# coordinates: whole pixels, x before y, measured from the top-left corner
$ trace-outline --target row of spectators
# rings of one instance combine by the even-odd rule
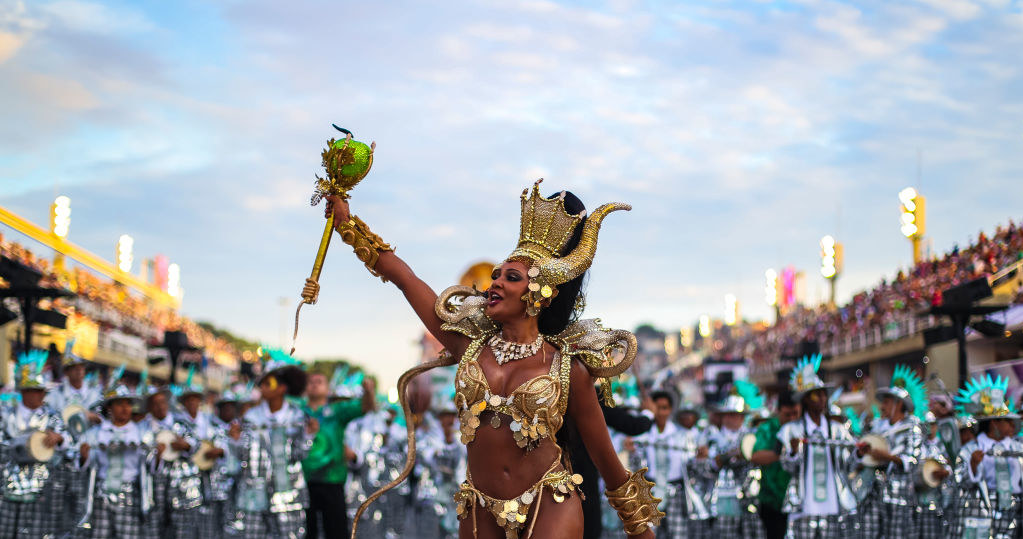
[[[42,273],[41,286],[67,289],[77,294],[76,298],[58,299],[44,306],[68,315],[78,311],[104,327],[116,328],[120,331],[140,337],[150,345],[160,344],[164,331],[183,331],[187,336],[191,345],[201,348],[208,355],[229,354],[240,359],[240,352],[229,342],[216,336],[193,321],[180,315],[177,311],[147,300],[131,293],[124,287],[79,267],[63,269],[56,269],[50,260],[38,256],[20,244],[7,239],[0,232],[0,257],[11,259]]]
[[[891,325],[917,316],[921,312],[941,303],[941,293],[950,287],[995,273],[1023,259],[1023,226],[1010,220],[1006,226],[999,226],[991,237],[981,232],[974,243],[961,249],[957,246],[942,256],[917,264],[907,272],[902,270],[890,281],[884,280],[871,290],[858,293],[847,304],[834,308],[827,305],[812,307],[796,306],[780,317],[774,326],[761,328],[741,328],[724,339],[720,353],[722,357],[749,358],[755,361],[772,361],[784,356],[797,356],[804,341],[812,341],[824,344],[871,331],[883,331]],[[1023,303],[1023,292],[1012,301],[1018,304]]]

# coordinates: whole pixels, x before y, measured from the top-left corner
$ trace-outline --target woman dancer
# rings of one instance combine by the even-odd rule
[[[606,493],[630,536],[653,537],[651,529],[662,517],[642,470],[628,472],[615,455],[593,386],[595,377],[607,379],[627,370],[636,352],[636,338],[628,332],[604,329],[594,320],[577,320],[583,307],[582,280],[594,257],[600,223],[609,212],[631,208],[621,203],[602,205],[587,219],[581,200],[566,191],[547,200],[539,195],[539,182],[522,193],[520,235],[517,247],[507,259],[493,270],[493,284],[484,294],[467,287],[451,287],[439,296],[360,219],[350,214],[347,202],[335,196],[328,199],[328,215],[333,212],[337,230],[373,274],[395,283],[430,332],[444,345],[451,355],[408,371],[399,382],[399,395],[404,397],[408,380],[431,367],[457,363],[455,402],[459,412],[462,442],[467,445],[468,476],[455,496],[461,537],[492,538],[547,537],[582,537],[583,517],[580,501],[574,494],[582,478],[570,470],[569,460],[558,443],[557,433],[566,420],[574,421],[591,457],[610,489]],[[389,487],[405,479],[415,458],[415,432],[409,429],[410,450],[405,472]],[[316,297],[319,285],[308,280],[303,297]],[[379,491],[360,508],[360,512],[379,495]]]

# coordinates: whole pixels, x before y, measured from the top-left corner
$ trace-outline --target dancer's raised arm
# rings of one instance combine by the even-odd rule
[[[409,265],[395,254],[392,248],[371,232],[365,224],[357,217],[351,215],[348,202],[337,197],[327,197],[326,215],[334,214],[335,228],[345,242],[354,247],[357,255],[367,266],[373,274],[393,283],[401,290],[410,305],[432,335],[446,348],[457,356],[462,352],[468,343],[468,339],[456,333],[446,332],[441,329],[442,322],[435,312],[434,308],[438,296],[432,288],[415,274]]]

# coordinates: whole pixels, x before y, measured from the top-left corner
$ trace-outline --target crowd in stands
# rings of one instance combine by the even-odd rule
[[[758,329],[750,328],[734,332],[735,337],[725,339],[721,353],[722,357],[747,358],[757,361],[773,361],[781,357],[798,355],[798,351],[804,341],[826,343],[870,331],[883,330],[894,323],[914,317],[942,302],[942,291],[971,280],[993,274],[1023,259],[1023,225],[1010,220],[1007,226],[999,226],[991,237],[981,232],[974,243],[964,248],[955,247],[944,255],[919,263],[908,271],[901,271],[890,281],[884,280],[871,290],[858,293],[845,305],[834,307],[825,304],[813,307],[797,306],[780,316],[775,325]],[[1023,293],[1012,299],[1015,304],[1023,304]]]
[[[56,269],[51,260],[38,256],[23,246],[6,238],[0,232],[0,256],[20,263],[43,273],[39,285],[45,287],[63,288],[75,293],[77,297],[57,299],[45,306],[67,315],[77,312],[84,314],[103,327],[115,328],[123,332],[140,337],[150,345],[156,345],[162,342],[164,331],[183,331],[187,336],[191,345],[201,348],[206,355],[227,354],[240,358],[240,352],[230,343],[216,336],[193,321],[181,315],[175,310],[148,300],[136,294],[104,277],[98,276],[80,267]]]

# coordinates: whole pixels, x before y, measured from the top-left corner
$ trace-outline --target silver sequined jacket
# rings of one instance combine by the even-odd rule
[[[2,496],[4,500],[28,502],[33,501],[39,496],[50,481],[54,466],[59,463],[63,455],[62,448],[68,445],[68,435],[65,431],[63,421],[59,413],[45,404],[31,413],[26,422],[18,417],[18,403],[6,402],[0,408],[0,464],[0,479],[2,486]],[[50,430],[64,437],[65,441],[58,447],[53,460],[46,463],[18,463],[14,457],[16,439],[31,432]]]
[[[807,444],[800,444],[800,448],[794,455],[791,449],[792,440],[806,438],[804,423],[811,420],[804,414],[801,418],[783,425],[777,437],[783,446],[780,462],[783,468],[792,475],[782,509],[786,513],[797,513],[802,511],[804,497],[803,486],[805,482],[804,473],[804,464],[807,458]],[[832,479],[835,483],[840,513],[850,512],[856,509],[857,501],[851,490],[848,480],[848,473],[857,461],[851,457],[852,451],[843,447],[832,447],[830,453],[833,459],[832,464],[833,470]],[[830,440],[848,443],[853,442],[851,435],[843,424],[829,420],[827,424],[830,432]]]
[[[240,471],[236,484],[237,492],[236,501],[238,509],[247,512],[264,512],[279,513],[301,510],[308,505],[308,493],[301,464],[312,445],[315,436],[306,433],[307,417],[299,407],[287,403],[275,414],[271,414],[268,405],[264,402],[247,411],[243,419],[241,438],[231,444],[240,464]]]
[[[908,416],[893,425],[886,422],[879,422],[879,426],[872,433],[882,436],[887,440],[891,454],[900,458],[901,463],[891,463],[875,469],[882,503],[903,506],[914,506],[918,503],[915,494],[915,478],[922,455],[924,436],[921,422],[916,416]]]
[[[202,486],[199,470],[191,460],[198,448],[198,440],[190,426],[190,422],[185,420],[182,414],[172,414],[173,423],[169,430],[186,441],[190,446],[187,451],[182,451],[177,459],[169,462],[165,461],[157,468],[156,474],[158,482],[163,482],[156,488],[166,488],[166,500],[171,508],[177,510],[186,510],[198,507],[203,504]],[[154,437],[162,430],[166,430],[166,426],[149,417],[143,424],[145,431]]]

